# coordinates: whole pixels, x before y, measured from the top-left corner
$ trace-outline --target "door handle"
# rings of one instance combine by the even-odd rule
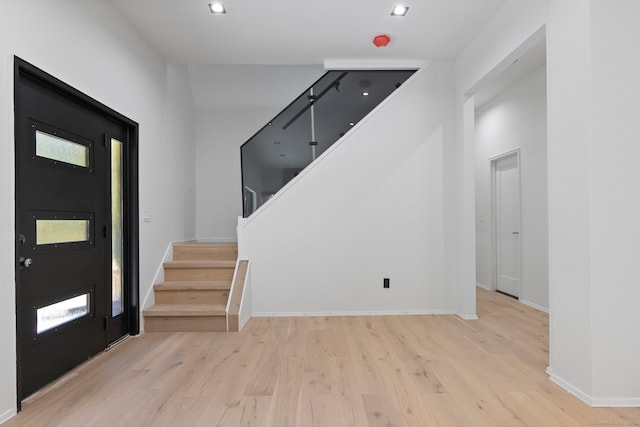
[[[514,235],[518,235],[520,233],[516,231],[515,231],[511,233]]]
[[[20,256],[19,261],[21,268],[28,268],[32,265],[33,261],[31,258],[27,258],[21,257]]]

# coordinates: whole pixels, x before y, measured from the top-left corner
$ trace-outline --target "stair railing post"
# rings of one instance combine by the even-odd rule
[[[311,123],[311,141],[308,143],[311,147],[312,157],[312,161],[315,161],[316,157],[316,150],[317,142],[315,136],[315,100],[313,86],[310,89],[310,94],[309,98],[311,99],[310,113]]]

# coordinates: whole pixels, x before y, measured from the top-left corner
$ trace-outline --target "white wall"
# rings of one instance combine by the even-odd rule
[[[590,6],[588,1],[561,0],[552,2],[548,30],[547,56],[548,78],[548,158],[549,250],[550,318],[550,358],[549,363],[552,379],[588,401],[593,394],[592,381],[593,358],[591,273],[590,268],[590,202],[589,151],[590,131],[589,127],[590,93]]]
[[[410,79],[371,115],[360,123],[273,198],[259,211],[239,226],[241,256],[252,259],[253,314],[433,312],[453,311],[444,288],[444,263],[443,146],[450,143],[453,125],[452,92],[452,68],[451,64],[435,63]],[[391,289],[382,289],[385,276],[391,279]]]
[[[325,73],[323,65],[266,65],[250,64],[189,64],[188,66],[195,107],[199,109],[228,108],[233,109],[252,108],[276,108],[275,113],[278,113]]]
[[[637,53],[640,30],[636,19],[640,16],[640,2],[633,0],[591,0],[591,79],[592,85],[590,106],[591,140],[589,155],[591,230],[591,253],[593,361],[593,395],[597,404],[611,404],[610,398],[629,398],[628,403],[640,406],[640,338],[638,331],[640,324],[640,266],[638,262],[640,235],[640,169],[638,163],[640,156],[640,82],[640,57]]]
[[[475,281],[476,277],[475,256],[475,183],[474,103],[473,98],[469,98],[480,85],[498,75],[510,62],[504,61],[511,56],[514,59],[524,43],[543,28],[548,14],[548,0],[507,0],[504,5],[457,58],[455,65],[455,103],[457,123],[457,131],[456,142],[446,149],[445,158],[450,166],[450,175],[446,181],[446,194],[451,194],[447,203],[448,216],[447,233],[453,240],[447,242],[447,288],[453,290],[453,297],[459,310],[465,313],[475,313]],[[532,45],[540,39],[529,41]]]
[[[476,156],[476,279],[481,286],[495,289],[491,274],[491,167],[489,159],[520,147],[521,199],[521,279],[520,300],[548,309],[547,169],[546,67],[542,66],[476,110],[475,134]]]
[[[237,241],[236,230],[238,217],[242,215],[242,182],[240,160],[240,146],[279,112],[278,107],[266,108],[244,108],[231,108],[199,109],[196,115],[196,165],[197,187],[196,210],[197,235],[199,239],[219,241]],[[258,196],[260,197],[261,189],[257,188]]]
[[[111,7],[107,1],[61,0],[55,2],[33,1],[2,2],[0,16],[0,163],[0,240],[5,242],[0,248],[0,332],[3,342],[0,353],[0,421],[12,415],[16,408],[15,385],[15,344],[14,209],[13,54],[18,56],[82,91],[140,124],[140,208],[152,211],[152,223],[141,223],[141,245],[140,262],[141,296],[148,291],[156,268],[169,241],[193,238],[195,228],[192,206],[184,205],[192,202],[195,179],[193,173],[193,126],[189,117],[193,108],[189,98],[184,96],[185,72],[179,67],[167,67],[165,63]]]
[[[15,252],[14,247],[15,237],[14,222],[15,218],[14,191],[14,181],[13,114],[13,88],[12,84],[13,58],[8,55],[8,43],[10,39],[4,30],[10,27],[11,17],[5,13],[0,13],[0,143],[0,203],[2,207],[0,211],[0,239],[3,243],[0,247],[0,336],[1,341],[0,352],[0,422],[4,421],[16,413],[16,349],[15,345],[16,335],[15,294]]]
[[[160,166],[162,161],[167,169],[151,173],[157,183],[151,187],[159,191],[159,211],[153,208],[152,215],[152,223],[158,218],[171,234],[173,239],[187,239],[196,237],[195,204],[196,193],[195,168],[196,161],[195,154],[195,122],[196,112],[191,95],[189,74],[186,66],[170,64],[167,68],[166,77],[166,99],[164,108],[166,112],[165,130],[166,134],[161,141],[162,155],[156,158],[150,156],[156,166]],[[165,209],[171,201],[166,199],[166,194],[176,198],[172,202],[179,202],[181,208]],[[146,158],[141,161],[146,163]],[[140,187],[144,189],[150,187]]]
[[[637,77],[640,67],[634,45],[640,36],[640,29],[633,21],[640,13],[640,4],[633,0],[555,0],[550,2],[508,0],[504,7],[465,50],[456,63],[456,89],[460,95],[469,92],[515,59],[521,49],[546,25],[547,49],[549,284],[550,328],[550,378],[591,405],[640,405],[640,365],[640,340],[635,339],[637,326],[640,322],[637,257],[640,205],[636,194],[640,171],[635,165],[638,154],[639,87]],[[462,105],[465,100],[461,95],[456,102]]]
[[[235,241],[238,216],[242,216],[242,181],[240,163],[240,146],[244,143],[320,77],[325,73],[321,66],[265,65],[209,65],[205,66],[189,66],[193,92],[197,107],[196,130],[196,164],[197,186],[196,209],[197,235],[199,239],[219,241]],[[259,198],[262,190],[257,189]]]

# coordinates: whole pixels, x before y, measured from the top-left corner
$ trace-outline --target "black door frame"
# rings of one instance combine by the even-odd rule
[[[129,315],[128,322],[129,328],[128,335],[138,335],[140,330],[139,311],[139,211],[138,200],[139,196],[138,183],[138,146],[139,124],[132,120],[18,57],[14,55],[14,106],[16,101],[20,76],[26,76],[70,99],[79,105],[96,112],[108,119],[119,123],[127,128],[128,140],[125,146],[126,160],[124,166],[127,185],[124,191],[124,227],[125,288],[128,292],[124,300],[128,303]],[[20,344],[23,335],[19,318],[16,318],[16,354],[17,408],[21,410],[21,399],[22,381]],[[16,313],[19,313],[20,304],[18,288],[20,281],[20,267],[19,263],[20,243],[16,237],[15,243]],[[16,196],[15,217],[15,232],[16,236],[20,229],[19,216],[19,208]],[[14,149],[16,149],[18,131],[15,129]],[[18,159],[16,155],[15,172],[17,181]],[[19,126],[16,120],[15,126]]]

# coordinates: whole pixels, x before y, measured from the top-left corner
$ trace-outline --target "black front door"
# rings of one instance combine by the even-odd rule
[[[127,147],[130,135],[129,126],[110,117],[90,104],[65,92],[24,65],[21,69],[17,64],[15,92],[16,172],[16,298],[18,342],[18,399],[22,399],[107,347],[111,343],[130,333],[131,283],[126,276],[131,258],[127,251],[127,191],[128,178]]]

